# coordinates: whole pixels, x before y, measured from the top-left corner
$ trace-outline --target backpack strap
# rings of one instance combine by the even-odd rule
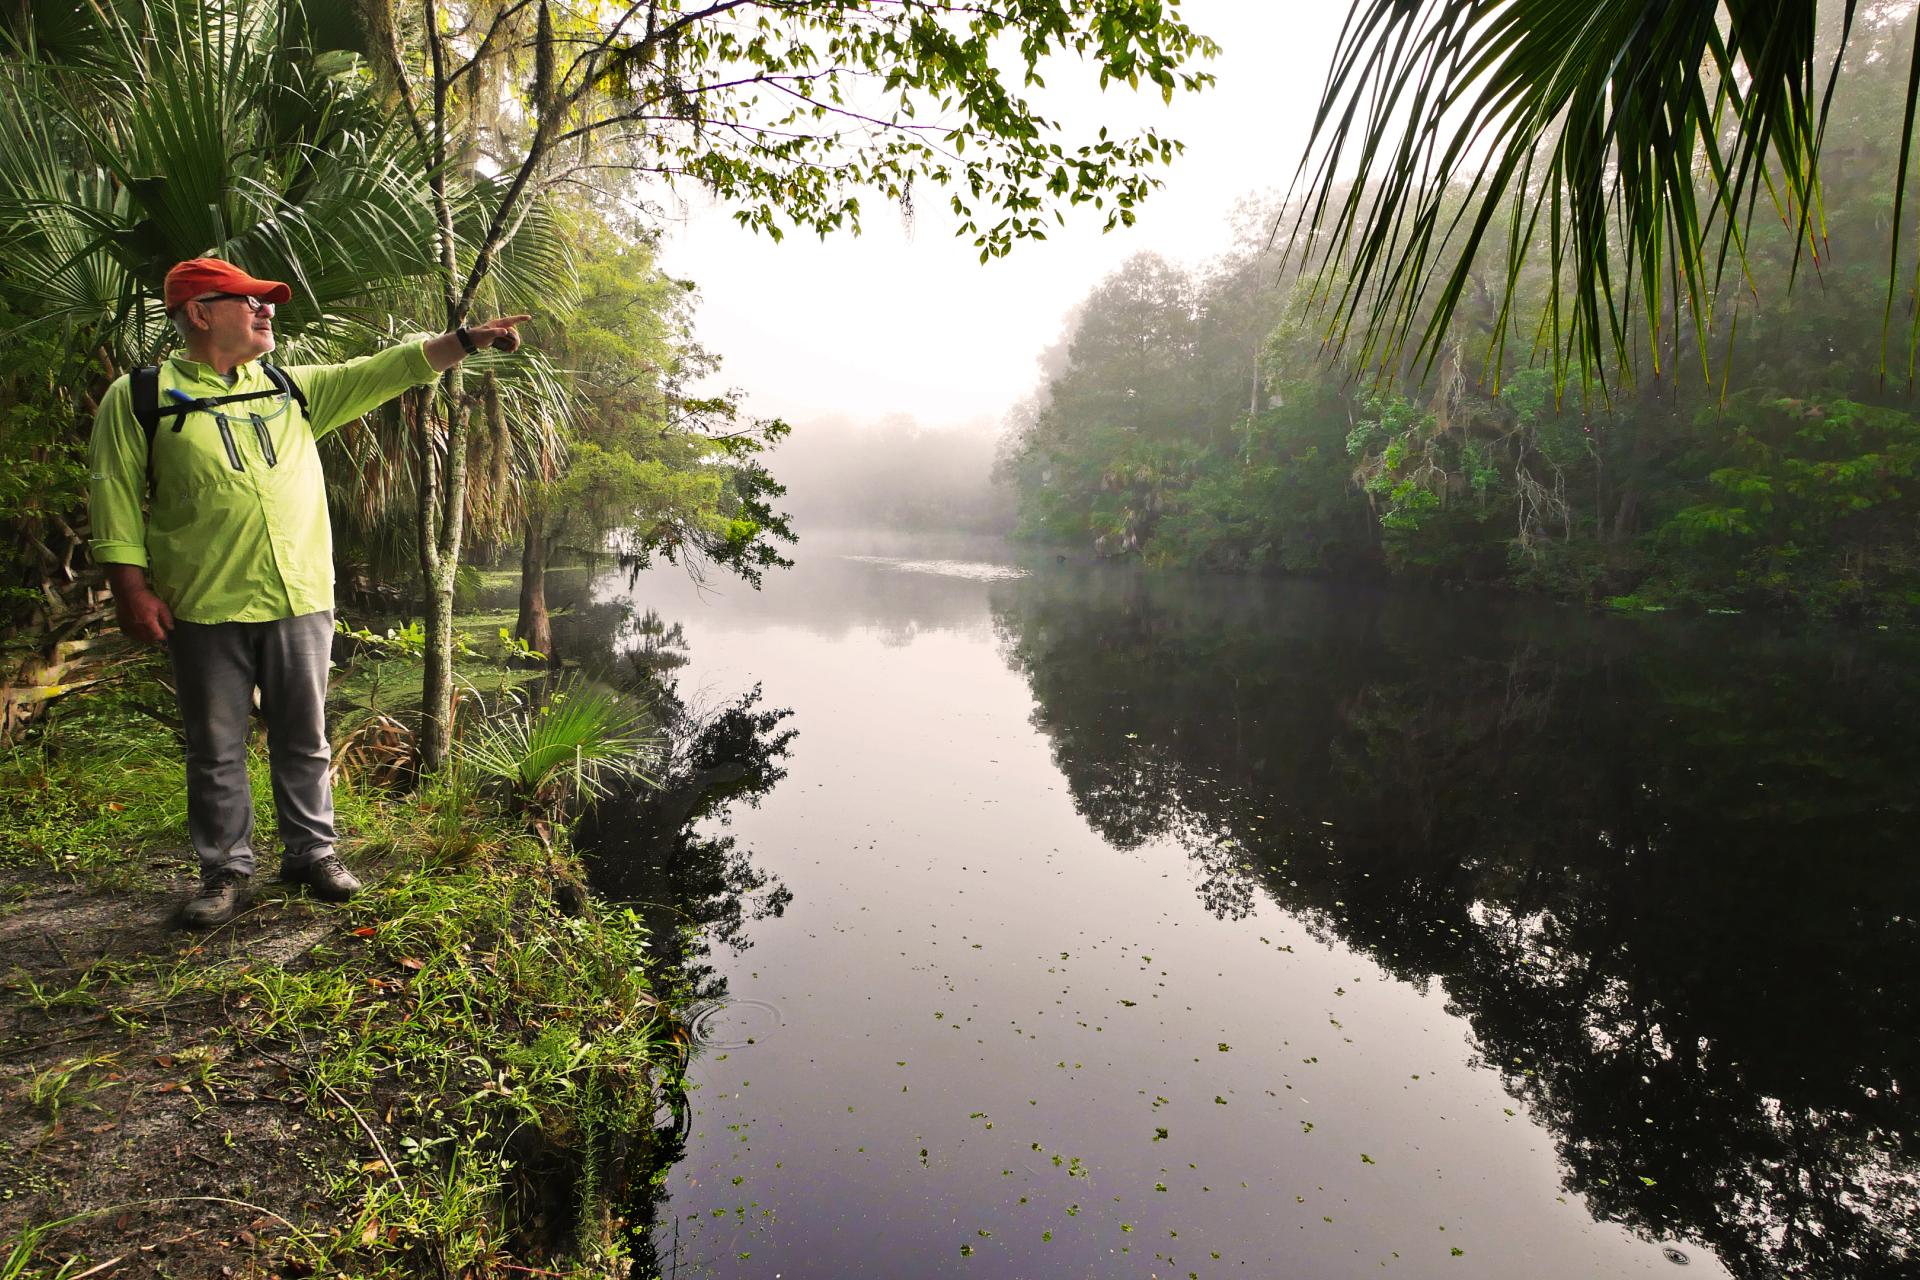
[[[143,429],[150,450],[159,422],[158,365],[143,365],[130,370],[129,379],[133,415]]]
[[[129,383],[133,415],[145,434],[148,488],[152,490],[154,483],[154,445],[159,423],[160,409],[158,398],[158,365],[143,365],[130,370]]]
[[[300,386],[284,369],[263,360],[260,365],[262,371],[280,392],[298,404],[304,414],[308,412],[308,403]]]

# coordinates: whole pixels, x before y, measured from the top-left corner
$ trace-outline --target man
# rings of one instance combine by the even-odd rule
[[[246,770],[246,740],[255,689],[267,727],[272,787],[282,843],[281,877],[328,901],[345,901],[361,887],[336,854],[324,704],[333,630],[331,534],[316,440],[413,386],[424,385],[480,347],[516,351],[524,315],[505,317],[340,364],[290,367],[285,385],[261,368],[260,358],[274,350],[273,317],[292,292],[285,283],[258,279],[221,259],[199,258],[177,264],[165,278],[165,306],[184,343],[137,396],[127,376],[114,382],[103,397],[92,432],[90,494],[94,557],[106,570],[121,627],[135,639],[168,647],[186,741],[189,834],[201,864],[202,887],[183,909],[182,922],[198,929],[224,924],[240,908],[254,867],[252,798]],[[159,425],[150,431],[135,403],[149,393],[159,402]]]

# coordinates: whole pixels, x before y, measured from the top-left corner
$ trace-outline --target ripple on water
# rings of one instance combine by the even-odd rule
[[[689,1020],[689,1027],[695,1043],[698,1047],[722,1050],[739,1049],[762,1040],[782,1026],[784,1020],[778,1007],[768,1002],[750,999],[739,999],[730,1001],[709,1003],[697,1008]]]
[[[1016,566],[986,562],[947,560],[904,559],[893,557],[862,555],[851,555],[843,558],[856,562],[873,564],[900,572],[927,574],[975,581],[990,582],[1017,579],[1029,576],[1028,571]]]

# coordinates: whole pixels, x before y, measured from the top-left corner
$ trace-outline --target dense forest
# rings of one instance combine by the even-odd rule
[[[1882,317],[1910,38],[1905,10],[1863,9],[1838,83],[1820,168],[1823,198],[1809,243],[1796,235],[1796,213],[1765,198],[1711,308],[1671,307],[1632,367],[1572,368],[1552,336],[1546,245],[1526,263],[1507,307],[1500,255],[1484,248],[1428,361],[1335,362],[1330,345],[1354,320],[1338,306],[1338,270],[1284,251],[1298,209],[1256,199],[1237,213],[1237,249],[1194,270],[1146,254],[1132,259],[1084,298],[1004,448],[1000,473],[1017,488],[1022,533],[1096,554],[1163,564],[1496,583],[1629,607],[1781,608],[1885,619],[1920,610],[1920,527],[1913,487],[1920,451],[1909,349],[1911,250],[1902,248],[1893,314]],[[1840,17],[1822,10],[1829,37]]]

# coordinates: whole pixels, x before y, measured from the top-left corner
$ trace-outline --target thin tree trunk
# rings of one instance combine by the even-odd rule
[[[433,457],[423,454],[421,461],[430,483],[422,490],[423,522],[420,550],[425,591],[425,646],[420,761],[422,772],[437,773],[445,764],[451,749],[453,713],[453,589],[459,561],[466,499],[469,412],[461,365],[456,364],[443,377],[442,409],[447,432],[435,466]],[[431,127],[432,153],[440,162],[428,180],[435,202],[448,331],[466,323],[479,275],[470,276],[463,291],[459,282],[457,238],[452,205],[445,186],[445,164],[450,154],[448,103],[452,88],[435,0],[427,0],[424,28],[432,73]]]
[[[452,627],[454,584],[459,562],[467,484],[466,452],[470,406],[466,405],[461,370],[457,365],[445,375],[445,406],[446,436],[437,466],[430,467],[431,490],[421,498],[436,526],[430,532],[435,536],[422,538],[422,570],[426,590],[425,611],[426,650],[424,654],[422,724],[420,739],[421,770],[435,773],[445,764],[451,746],[453,710],[453,660]],[[452,307],[449,329],[464,323],[464,316]]]
[[[438,0],[425,0],[423,29],[432,80],[425,119],[392,36],[384,51],[392,65],[413,130],[435,162],[428,179],[435,206],[448,331],[465,324],[501,247],[511,239],[530,210],[534,194],[531,183],[552,143],[557,127],[554,111],[555,59],[553,22],[546,0],[539,0],[535,43],[534,130],[525,157],[495,207],[490,224],[463,279],[458,263],[458,240],[446,178],[452,159],[464,168],[473,164],[471,128],[466,132],[461,156],[453,156],[449,106],[458,72],[450,69]],[[466,498],[470,406],[458,363],[443,378],[444,441],[436,452],[428,416],[421,427],[419,549],[426,600],[422,719],[418,740],[421,772],[430,774],[443,768],[451,747],[453,712],[452,590],[460,556]]]
[[[514,635],[544,656],[551,657],[553,651],[550,618],[546,596],[547,542],[544,531],[544,521],[539,512],[530,512],[525,522],[525,535],[521,563],[522,572],[518,615]]]

